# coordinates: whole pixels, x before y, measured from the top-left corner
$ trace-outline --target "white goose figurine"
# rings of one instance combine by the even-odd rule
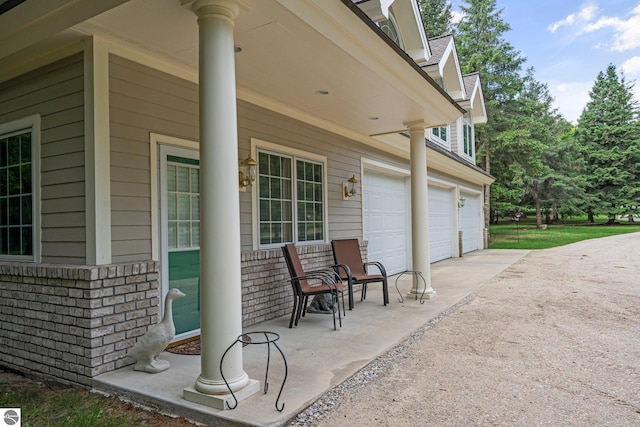
[[[172,300],[186,296],[179,289],[173,288],[167,294],[165,300],[165,312],[162,320],[146,332],[135,344],[129,351],[127,355],[137,361],[134,370],[155,373],[161,372],[169,368],[170,364],[167,360],[157,359],[158,354],[164,350],[171,341],[175,335],[175,328],[172,316]]]

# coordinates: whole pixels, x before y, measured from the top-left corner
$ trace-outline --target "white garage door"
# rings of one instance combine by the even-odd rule
[[[407,270],[408,200],[406,179],[375,172],[365,172],[363,184],[364,209],[365,213],[364,224],[366,238],[368,242],[368,260],[373,261],[379,261],[384,265],[388,274],[394,274]]]
[[[430,186],[428,191],[429,195],[429,235],[430,261],[433,262],[453,257],[453,243],[454,235],[453,230],[454,222],[452,200],[452,192],[449,190]]]
[[[463,253],[465,253],[477,250],[481,247],[480,242],[480,198],[476,195],[463,194],[462,196],[465,197],[465,204],[461,211],[461,229],[463,233]]]

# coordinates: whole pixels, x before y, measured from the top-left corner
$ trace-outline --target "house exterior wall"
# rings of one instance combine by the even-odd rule
[[[84,264],[86,258],[84,138],[84,103],[83,58],[79,53],[0,84],[0,124],[36,114],[41,116],[41,199],[42,261],[48,263]]]
[[[152,175],[159,171],[151,169],[150,133],[169,135],[194,141],[198,139],[197,84],[110,54],[109,71],[112,264],[104,266],[87,266],[85,252],[84,83],[82,54],[76,54],[0,85],[0,123],[35,114],[41,115],[42,247],[42,264],[0,263],[0,347],[0,364],[59,381],[88,386],[92,377],[133,362],[125,354],[137,338],[159,319],[160,287],[160,263],[152,260],[152,244],[159,231],[152,229]],[[238,101],[239,159],[249,153],[253,139],[325,156],[327,160],[327,182],[328,240],[363,236],[361,196],[342,201],[342,183],[352,175],[360,176],[363,158],[406,169],[408,161],[245,101]],[[248,326],[289,314],[292,306],[292,292],[288,272],[280,248],[253,249],[251,192],[240,192],[243,326]],[[298,245],[304,268],[315,269],[333,264],[330,244]],[[362,242],[363,258],[367,256],[366,242]]]
[[[174,135],[193,140],[198,140],[198,90],[197,85],[111,54],[109,64],[110,121],[111,143],[111,204],[112,262],[147,260],[152,258],[152,234],[158,232],[151,227],[151,174],[158,171],[151,171],[149,136],[151,131],[167,135]]]

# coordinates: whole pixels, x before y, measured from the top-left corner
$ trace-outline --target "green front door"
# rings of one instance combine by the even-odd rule
[[[200,327],[200,250],[199,246],[200,226],[200,210],[199,195],[200,175],[198,159],[167,154],[163,154],[165,163],[163,168],[164,174],[164,213],[165,223],[163,228],[166,232],[165,246],[167,253],[168,275],[168,289],[178,288],[187,296],[173,301],[173,317],[177,335],[197,331]]]

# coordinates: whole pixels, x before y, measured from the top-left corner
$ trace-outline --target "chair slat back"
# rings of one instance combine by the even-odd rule
[[[287,244],[282,247],[284,257],[290,274],[292,278],[299,277],[303,277],[305,274],[300,260],[295,246],[294,244]],[[298,281],[298,285],[302,287],[308,287],[307,281],[303,279]]]
[[[367,274],[364,268],[364,264],[361,255],[358,239],[343,239],[339,240],[332,240],[332,246],[335,264],[344,264],[349,267],[353,276],[361,276]]]

